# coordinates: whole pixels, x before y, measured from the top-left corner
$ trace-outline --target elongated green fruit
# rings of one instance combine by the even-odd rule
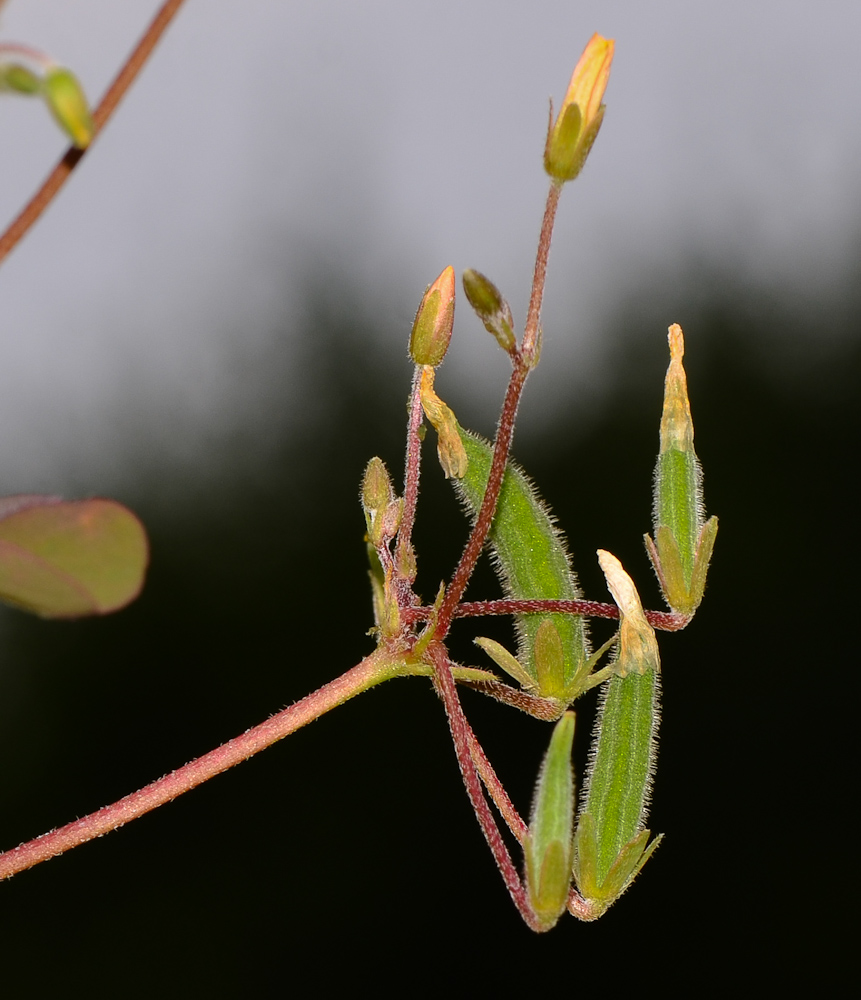
[[[520,599],[549,599],[574,600],[582,597],[563,539],[547,508],[537,496],[533,484],[516,464],[509,462],[504,478],[494,519],[489,536],[495,567],[508,597]],[[537,614],[517,616],[518,656],[521,665],[533,680],[536,694],[569,703],[580,693],[590,669],[588,639],[583,617],[560,614]],[[455,486],[471,515],[476,516],[485,492],[492,458],[492,445],[460,427],[459,432],[468,457],[468,466],[464,478],[455,481]],[[549,669],[540,669],[535,657],[536,638],[544,623],[541,647],[554,651]],[[548,629],[551,625],[560,642],[553,635],[548,642]],[[561,646],[561,662],[557,665],[555,652]]]
[[[658,841],[646,848],[649,832],[645,829],[652,779],[656,763],[659,716],[660,671],[656,644],[633,584],[615,557],[601,550],[599,557],[611,591],[621,611],[620,647],[616,667],[618,672],[605,684],[595,729],[585,785],[585,794],[575,840],[575,878],[582,896],[592,904],[597,917],[621,894],[645,862]]]
[[[717,518],[705,522],[701,469],[694,448],[694,431],[683,364],[684,342],[681,328],[675,324],[668,329],[671,361],[667,372],[660,435],[660,451],[655,472],[655,490],[653,514],[654,540],[646,537],[646,546],[668,604],[678,613],[692,616],[702,599],[708,566],[717,531]]]
[[[571,762],[571,754],[575,725],[574,712],[566,712],[556,725],[539,776],[534,797],[529,832],[524,844],[526,882],[531,904],[544,931],[552,928],[565,911],[571,885],[573,853],[574,783]]]

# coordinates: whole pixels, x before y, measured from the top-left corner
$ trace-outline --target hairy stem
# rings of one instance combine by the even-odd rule
[[[490,796],[503,818],[506,824],[519,843],[523,844],[528,832],[528,828],[511,801],[506,790],[497,776],[481,745],[470,727],[468,734],[470,752],[480,777]]]
[[[149,57],[153,49],[182,4],[183,0],[166,0],[93,114],[96,135],[100,132]],[[57,194],[71,173],[86,153],[86,149],[71,147],[59,162],[38,191],[0,238],[0,263],[5,258],[35,223]]]
[[[435,666],[434,682],[444,704],[459,766],[467,793],[487,842],[513,901],[524,920],[531,929],[538,931],[543,929],[538,922],[530,904],[527,893],[521,881],[484,794],[481,781],[473,756],[473,746],[477,741],[465,716],[458,695],[449,660],[443,646],[435,642],[427,649]]]
[[[465,590],[483,548],[493,520],[511,445],[516,414],[525,381],[530,370],[518,354],[514,359],[514,365],[500,416],[487,485],[479,512],[460,560],[445,595],[437,620],[436,637],[441,639],[447,634],[457,606]]]
[[[536,349],[540,320],[540,314],[546,278],[546,270],[556,213],[562,188],[561,184],[554,181],[548,193],[536,257],[532,287],[521,351],[527,359],[531,359]]]
[[[583,600],[529,599],[505,599],[470,602],[462,602],[455,607],[452,618],[497,615],[564,613],[609,619],[618,619],[620,615],[617,605]],[[646,618],[654,628],[664,631],[677,631],[683,629],[690,621],[690,617],[674,612],[644,611]],[[428,619],[433,612],[433,607],[424,605],[404,610],[403,620],[409,623]]]
[[[420,475],[421,445],[419,434],[423,418],[420,392],[421,368],[416,366],[411,390],[405,467],[403,512],[397,538],[397,547],[395,565],[401,567],[409,563],[407,557],[411,544],[411,537],[415,519]],[[411,581],[399,581],[399,604],[404,608],[413,600],[411,586]]]
[[[512,355],[513,368],[499,420],[487,485],[479,512],[440,609],[435,635],[441,639],[447,634],[457,606],[471,577],[491,527],[510,451],[517,411],[527,376],[537,362],[540,345],[538,339],[541,306],[546,278],[547,263],[561,185],[554,183],[549,190],[540,234],[526,324],[521,348]]]
[[[0,879],[4,879],[122,826],[238,764],[366,690],[393,677],[412,672],[409,666],[393,661],[390,655],[376,652],[341,676],[260,724],[212,751],[108,806],[0,855]]]

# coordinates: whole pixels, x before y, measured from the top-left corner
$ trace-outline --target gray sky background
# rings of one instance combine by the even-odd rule
[[[59,488],[92,475],[94,491],[108,491],[123,475],[122,427],[131,419],[179,459],[199,453],[218,421],[256,420],[256,399],[268,387],[264,354],[273,316],[316,258],[347,264],[403,335],[390,349],[402,355],[413,311],[425,286],[447,264],[478,267],[500,284],[522,323],[546,184],[541,161],[549,95],[559,102],[582,48],[595,30],[617,41],[604,127],[583,176],[564,193],[543,321],[553,362],[541,371],[546,394],[576,383],[577,349],[591,356],[609,311],[644,279],[683,274],[697,256],[800,299],[825,291],[847,273],[857,254],[861,160],[860,4],[854,1],[728,0],[718,5],[681,0],[609,2],[366,0],[189,0],[115,117],[55,204],[0,271],[3,359],[0,375],[2,492]],[[0,21],[0,40],[30,43],[75,69],[95,104],[159,5],[146,0],[9,0]],[[64,144],[42,106],[7,96],[0,103],[3,148],[0,226],[12,218],[64,150]],[[458,392],[490,393],[476,371],[487,371],[496,392],[505,366],[474,319],[460,307],[454,361],[444,369],[456,410]],[[303,383],[298,370],[295,384],[284,386],[285,406],[296,405]],[[307,345],[313,337],[297,313],[293,337]],[[236,355],[247,359],[237,379]]]

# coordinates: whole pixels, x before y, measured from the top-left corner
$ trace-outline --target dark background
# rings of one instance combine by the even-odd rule
[[[815,975],[821,985],[840,972],[846,886],[854,871],[851,835],[857,611],[855,505],[860,327],[855,282],[825,302],[791,303],[715,273],[693,271],[626,292],[610,322],[602,377],[586,409],[574,398],[553,429],[517,436],[514,451],[560,518],[588,596],[606,599],[593,550],[615,551],[636,578],[647,606],[661,606],[640,538],[648,528],[668,322],[679,321],[686,330],[688,375],[708,508],[722,522],[705,602],[687,632],[662,637],[664,717],[650,826],[667,838],[630,893],[594,926],[565,919],[547,936],[527,931],[506,894],[463,793],[441,706],[423,679],[398,680],[366,694],[254,759],[128,827],[18,876],[0,888],[5,996],[42,996],[64,988],[97,996],[276,995],[367,988],[394,992],[417,984],[489,993],[500,987],[577,991],[663,984],[691,994],[709,983],[756,984]],[[144,595],[131,608],[103,620],[53,624],[5,610],[0,686],[0,844],[13,845],[99,807],[232,737],[356,663],[373,646],[358,485],[366,460],[379,453],[399,479],[409,367],[400,348],[384,357],[378,343],[406,344],[406,329],[381,337],[373,313],[343,274],[307,291],[306,311],[316,346],[300,358],[273,347],[272,372],[300,364],[321,397],[297,427],[271,412],[272,462],[255,465],[240,428],[214,442],[206,469],[169,474],[159,466],[157,441],[139,438],[136,478],[121,498],[138,511],[152,536],[152,565]],[[548,727],[466,693],[466,709],[520,809],[527,809]],[[428,598],[456,560],[466,527],[428,448],[417,533],[421,591]],[[577,755],[582,765],[593,710],[588,698],[578,716]],[[465,661],[480,663],[465,625],[453,649]],[[493,597],[499,589],[487,571],[469,593]],[[523,408],[542,407],[530,384]]]

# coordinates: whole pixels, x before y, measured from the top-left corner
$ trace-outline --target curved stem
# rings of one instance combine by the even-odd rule
[[[131,54],[93,114],[96,135],[100,132],[109,119],[121,99],[142,68],[160,38],[184,0],[166,0],[135,49]],[[7,256],[38,219],[57,194],[71,173],[87,151],[71,147],[59,162],[38,191],[0,238],[0,263]]]
[[[368,689],[393,677],[411,673],[409,666],[392,661],[390,654],[376,652],[336,679],[265,721],[212,751],[108,806],[0,855],[0,879],[6,878],[124,825],[243,761]]]

